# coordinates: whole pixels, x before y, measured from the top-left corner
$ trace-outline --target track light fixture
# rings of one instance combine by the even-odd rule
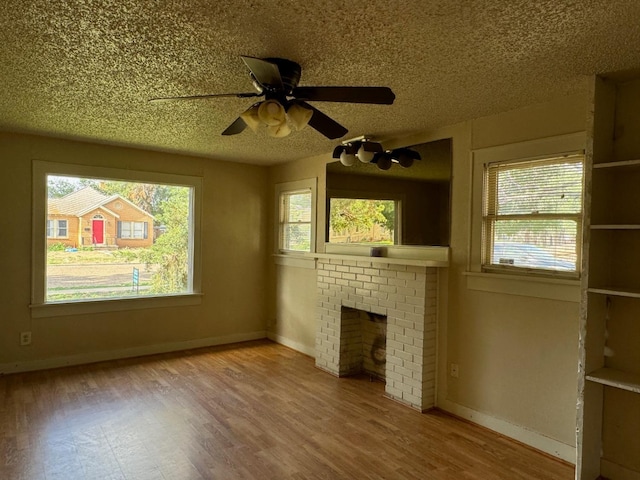
[[[353,166],[357,160],[363,163],[374,163],[382,170],[388,170],[395,163],[405,168],[411,167],[415,160],[421,160],[420,154],[416,151],[408,148],[400,148],[392,150],[384,150],[381,143],[373,141],[364,135],[353,139],[344,141],[334,149],[332,157],[340,160],[341,163],[346,166]]]

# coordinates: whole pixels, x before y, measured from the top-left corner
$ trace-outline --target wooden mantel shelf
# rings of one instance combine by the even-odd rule
[[[312,255],[316,258],[321,259],[336,259],[363,262],[393,264],[408,265],[424,267],[433,267],[440,268],[449,266],[449,262],[440,260],[412,259],[408,258],[376,257],[356,255],[349,255],[330,253],[317,253]]]

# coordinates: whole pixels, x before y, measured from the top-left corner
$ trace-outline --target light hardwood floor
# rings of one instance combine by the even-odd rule
[[[0,377],[0,478],[37,480],[148,479],[188,480],[193,479],[295,479],[572,480],[574,468],[498,435],[436,411],[422,414],[383,397],[384,386],[365,377],[339,379],[315,368],[312,359],[266,340],[229,346]]]

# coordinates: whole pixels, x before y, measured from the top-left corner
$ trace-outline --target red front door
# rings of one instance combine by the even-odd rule
[[[92,220],[93,242],[95,244],[104,244],[104,220]]]

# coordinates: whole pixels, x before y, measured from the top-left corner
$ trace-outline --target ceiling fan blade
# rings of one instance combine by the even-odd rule
[[[191,100],[197,100],[213,98],[231,97],[242,98],[248,98],[253,97],[262,96],[262,94],[254,92],[248,93],[238,93],[216,94],[211,94],[188,96],[166,97],[155,98],[149,99],[149,102],[154,103],[160,103],[172,101]]]
[[[247,126],[247,125],[244,120],[240,117],[239,117],[228,127],[222,133],[222,135],[233,135],[238,134],[245,130]]]
[[[303,100],[312,101],[343,102],[352,103],[389,104],[394,103],[395,95],[389,87],[349,86],[323,86],[319,87],[298,87],[293,90],[292,94],[295,98]]]
[[[272,87],[276,89],[280,89],[284,88],[280,72],[277,65],[268,61],[258,58],[244,56],[240,56],[249,69],[254,77],[260,85],[267,87]]]
[[[317,109],[305,102],[300,102],[298,103],[314,112],[309,121],[308,125],[315,129],[329,139],[335,139],[344,136],[348,131],[347,129]]]

